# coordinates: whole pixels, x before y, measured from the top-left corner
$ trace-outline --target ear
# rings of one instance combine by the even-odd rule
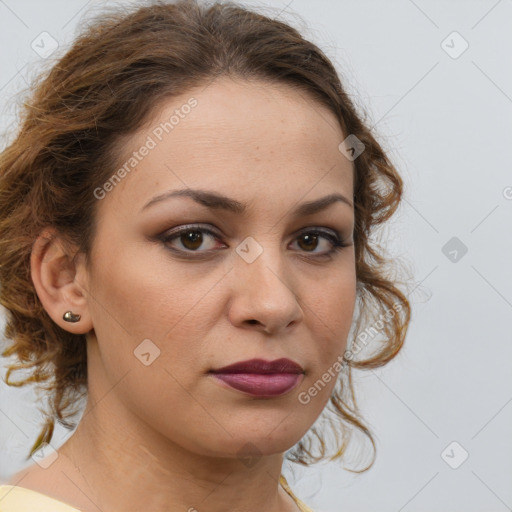
[[[88,306],[88,295],[87,274],[83,254],[78,254],[62,239],[54,228],[47,228],[39,235],[32,248],[31,259],[31,276],[38,296],[45,310],[55,323],[65,330],[75,334],[84,334],[90,331],[93,327]],[[79,322],[73,323],[63,320],[63,314],[68,311],[81,316]]]

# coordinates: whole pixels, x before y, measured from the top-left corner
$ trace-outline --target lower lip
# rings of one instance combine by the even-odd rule
[[[261,397],[272,397],[279,396],[291,390],[297,386],[303,374],[251,374],[237,373],[229,374],[215,373],[214,376],[228,385],[233,388],[251,395]]]

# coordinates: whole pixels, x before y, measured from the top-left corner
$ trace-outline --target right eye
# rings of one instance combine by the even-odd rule
[[[198,249],[209,239],[207,238],[218,240],[218,236],[216,233],[209,229],[195,225],[188,225],[167,233],[161,239],[164,244],[173,250],[182,252],[199,253],[208,252],[213,250],[214,245],[212,244],[204,250],[200,251]],[[179,242],[178,247],[174,246],[171,242],[175,241]]]

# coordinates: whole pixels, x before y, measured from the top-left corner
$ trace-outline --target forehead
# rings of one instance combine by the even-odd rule
[[[109,200],[128,198],[134,201],[165,189],[185,186],[224,190],[252,190],[256,193],[304,195],[317,183],[324,191],[330,188],[341,188],[346,195],[351,195],[353,164],[341,154],[338,148],[344,136],[338,121],[328,109],[303,92],[286,85],[257,81],[244,81],[222,78],[210,84],[195,88],[180,96],[166,99],[156,105],[142,128],[122,141],[122,156],[118,166],[129,170],[109,195]]]

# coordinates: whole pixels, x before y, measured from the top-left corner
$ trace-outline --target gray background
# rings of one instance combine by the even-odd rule
[[[287,465],[285,473],[295,492],[317,512],[430,511],[500,512],[512,509],[512,371],[512,337],[510,323],[512,308],[512,145],[510,139],[512,132],[512,2],[508,0],[457,1],[395,0],[389,1],[279,0],[245,3],[291,23],[321,46],[335,63],[356,103],[364,108],[381,141],[406,180],[406,196],[401,210],[385,233],[390,253],[402,258],[416,282],[409,296],[413,306],[413,319],[405,348],[395,361],[380,370],[356,373],[355,383],[362,411],[376,436],[378,455],[373,469],[358,476],[345,471],[338,462],[306,468]],[[47,62],[30,47],[45,30],[61,45],[49,60],[54,59],[74,37],[81,17],[108,3],[82,0],[26,1],[0,0],[0,129],[5,130],[14,122],[15,104],[12,96]],[[9,388],[0,384],[0,481],[27,464],[22,458],[39,430],[36,397],[30,389]],[[58,427],[54,444],[56,448],[66,431]],[[461,464],[465,451],[469,457]]]

